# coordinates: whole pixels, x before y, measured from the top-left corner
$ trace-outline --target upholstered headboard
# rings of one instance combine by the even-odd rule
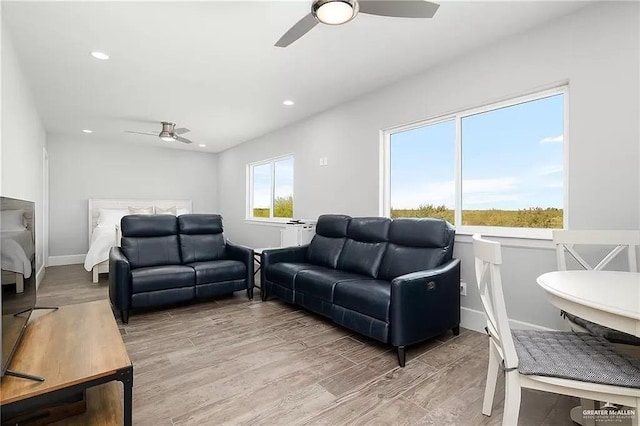
[[[145,200],[123,199],[88,199],[88,219],[89,241],[91,241],[93,231],[97,225],[100,209],[127,209],[130,207],[138,208],[153,207],[159,207],[165,209],[176,207],[176,209],[186,209],[189,213],[193,212],[191,200]]]

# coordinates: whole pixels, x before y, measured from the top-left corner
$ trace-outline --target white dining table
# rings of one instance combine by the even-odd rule
[[[537,279],[538,284],[543,288],[549,301],[556,307],[593,322],[640,337],[640,273],[630,272],[579,270],[577,271],[558,271],[542,274]],[[570,416],[573,421],[582,425],[590,424],[609,425],[614,423],[585,421],[582,417],[583,406],[578,406],[571,410]],[[615,423],[616,426],[630,423],[631,422]]]
[[[538,284],[545,290],[548,300],[557,307],[587,320],[624,332],[640,337],[640,273],[631,272],[580,270],[578,271],[558,271],[546,273],[537,278]]]

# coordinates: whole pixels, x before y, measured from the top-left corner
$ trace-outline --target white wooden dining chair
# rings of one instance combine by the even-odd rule
[[[608,401],[637,409],[640,405],[640,362],[617,352],[613,346],[603,338],[583,333],[522,330],[510,330],[504,299],[501,278],[502,255],[500,243],[487,240],[477,234],[472,236],[477,284],[487,321],[487,331],[490,336],[489,361],[482,413],[490,417],[499,372],[503,371],[505,375],[505,394],[503,426],[513,426],[518,424],[522,388],[527,388],[593,400]],[[638,426],[638,413],[633,417],[632,426]]]
[[[606,269],[612,260],[626,251],[626,263],[628,272],[638,272],[637,259],[637,246],[640,246],[640,231],[622,230],[605,231],[601,230],[553,230],[553,241],[556,247],[557,266],[560,271],[567,271],[567,253],[571,255],[582,269],[598,271]],[[604,337],[615,343],[629,345],[640,346],[640,339],[634,336],[611,329],[591,322],[566,312],[561,312],[570,328],[575,331],[587,332]],[[597,263],[590,263],[578,252],[576,245],[582,248],[607,247],[614,247]],[[603,291],[606,291],[606,283],[603,282]]]
[[[640,245],[640,231],[614,230],[610,231],[600,230],[553,230],[553,241],[556,247],[557,262],[559,270],[567,270],[566,253],[568,252],[585,270],[602,270],[616,257],[626,250],[628,266],[629,272],[638,272],[636,253],[636,247]],[[593,246],[614,246],[596,265],[590,264],[575,248],[576,245]]]

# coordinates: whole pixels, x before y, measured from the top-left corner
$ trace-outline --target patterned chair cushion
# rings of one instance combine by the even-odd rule
[[[519,361],[518,369],[521,374],[554,377],[585,382],[634,388],[640,388],[640,360],[633,359],[616,351],[612,344],[602,337],[597,337],[586,333],[564,332],[547,332],[523,330],[514,330],[512,334]]]
[[[599,337],[603,337],[613,343],[625,344],[629,345],[640,346],[640,339],[633,335],[609,328],[592,322],[564,311],[562,311],[562,316],[571,322],[576,324],[587,331],[588,333]]]

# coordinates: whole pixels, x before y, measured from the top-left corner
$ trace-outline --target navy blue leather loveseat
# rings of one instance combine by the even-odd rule
[[[123,217],[121,224],[122,238],[120,247],[113,247],[110,252],[109,295],[112,306],[120,312],[124,323],[128,323],[129,313],[132,308],[156,306],[186,301],[197,298],[203,299],[246,289],[248,298],[252,300],[254,283],[254,258],[252,249],[230,243],[223,237],[222,216],[213,214],[190,214],[177,217],[170,215],[131,215]]]
[[[455,232],[452,226],[444,220],[428,218],[419,219],[355,218],[343,215],[322,215],[317,222],[316,234],[309,245],[264,251],[262,255],[261,294],[263,301],[271,294],[287,302],[302,306],[352,330],[393,346],[397,349],[399,365],[404,366],[406,358],[405,347],[441,334],[451,329],[455,335],[459,333],[460,313],[460,260],[452,258]]]

